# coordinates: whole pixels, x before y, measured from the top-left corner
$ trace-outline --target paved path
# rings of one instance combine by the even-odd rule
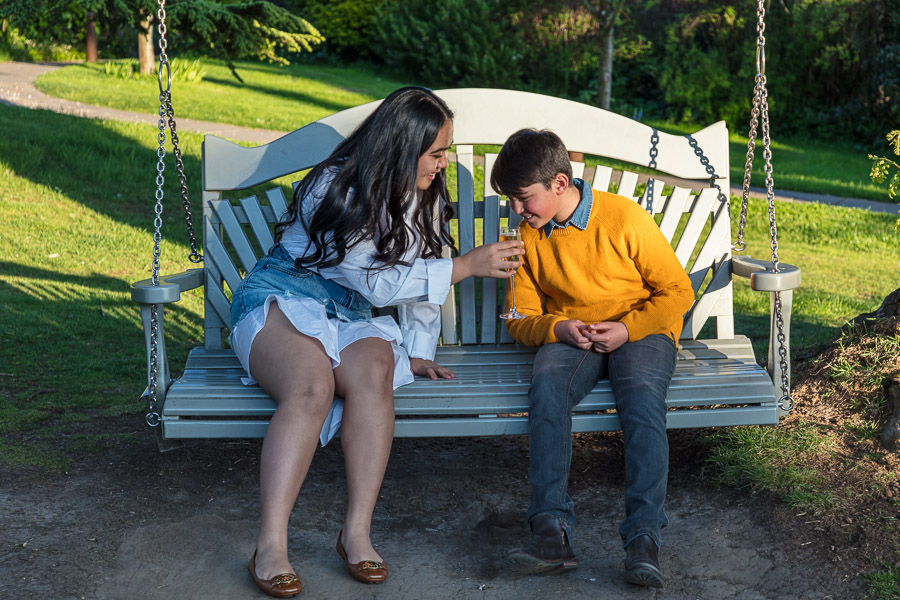
[[[51,97],[35,88],[34,81],[44,73],[62,67],[66,63],[38,63],[4,62],[0,66],[0,102],[21,107],[51,110],[60,113],[89,118],[119,120],[157,125],[158,116],[84,104],[78,102]],[[264,144],[283,136],[286,132],[251,128],[178,117],[178,130],[210,134],[230,139]],[[816,202],[833,205],[860,208],[877,212],[898,213],[898,206],[893,203],[809,193],[776,190],[776,200],[785,201]],[[765,197],[765,189],[751,188],[750,197]],[[740,187],[732,186],[731,193],[740,196],[742,192]],[[586,169],[586,177],[590,177],[590,169]]]
[[[40,91],[35,87],[34,82],[40,75],[66,65],[62,63],[38,63],[0,62],[0,103],[35,109],[44,109],[68,115],[90,118],[116,120],[154,125],[158,124],[158,116],[84,104],[79,102],[52,97]],[[242,127],[225,124],[183,118],[176,115],[178,130],[212,134],[225,138],[265,144],[282,136],[285,132]]]

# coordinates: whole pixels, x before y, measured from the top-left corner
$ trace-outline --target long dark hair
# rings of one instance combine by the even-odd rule
[[[360,126],[337,146],[330,156],[311,171],[297,188],[285,218],[275,228],[276,241],[299,218],[309,235],[313,249],[295,261],[299,267],[315,265],[320,268],[335,266],[343,261],[349,248],[364,240],[375,239],[375,262],[369,269],[380,270],[407,263],[400,259],[414,242],[413,231],[404,219],[412,203],[417,203],[412,214],[412,226],[423,245],[422,258],[440,258],[442,244],[454,245],[447,226],[453,213],[443,170],[417,202],[418,194],[416,184],[419,158],[434,144],[440,129],[454,117],[447,104],[428,89],[417,87],[405,87],[392,92]],[[335,173],[320,205],[312,215],[304,214],[303,203],[311,199],[310,192],[326,171]],[[439,211],[439,221],[435,230],[435,211]]]

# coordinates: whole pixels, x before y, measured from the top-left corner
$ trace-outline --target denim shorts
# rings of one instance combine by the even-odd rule
[[[312,270],[296,267],[293,258],[277,243],[270,251],[268,255],[259,260],[247,275],[233,295],[231,307],[233,328],[248,313],[265,303],[266,299],[271,295],[289,298],[312,298],[324,306],[328,317],[348,322],[371,319],[372,304],[358,292],[327,279]]]

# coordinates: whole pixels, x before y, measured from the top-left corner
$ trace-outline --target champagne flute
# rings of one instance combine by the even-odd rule
[[[509,311],[499,315],[499,318],[506,320],[524,318],[526,315],[519,313],[516,308],[515,295],[515,288],[514,281],[515,275],[509,279],[511,287],[512,306]],[[521,234],[518,228],[514,227],[504,227],[500,229],[500,241],[522,240]],[[510,261],[517,259],[515,257],[503,258]]]

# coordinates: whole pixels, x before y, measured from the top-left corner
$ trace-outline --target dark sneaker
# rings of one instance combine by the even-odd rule
[[[577,567],[577,560],[571,549],[567,535],[562,528],[560,519],[547,515],[539,515],[532,520],[532,539],[526,547],[515,550],[509,553],[502,563],[503,570],[514,575],[560,574],[573,570]]]
[[[663,588],[663,578],[658,559],[658,549],[654,541],[647,535],[643,535],[630,542],[626,550],[625,569],[625,580],[630,583],[642,586]]]

